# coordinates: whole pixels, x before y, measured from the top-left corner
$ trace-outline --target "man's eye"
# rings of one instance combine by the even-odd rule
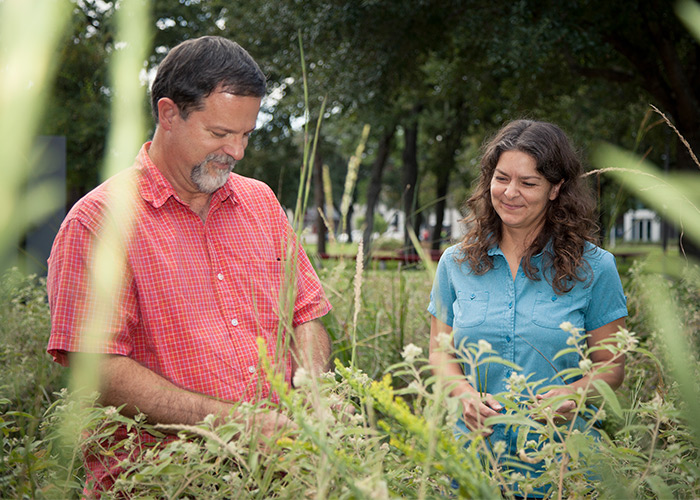
[[[221,133],[212,131],[212,133],[215,137],[220,138],[222,138],[226,136],[226,134],[225,133]]]

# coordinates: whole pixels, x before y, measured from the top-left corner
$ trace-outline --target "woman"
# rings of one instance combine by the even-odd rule
[[[564,380],[556,374],[567,368],[579,368],[578,352],[556,357],[557,353],[566,348],[570,334],[559,327],[565,321],[586,332],[588,346],[594,346],[609,338],[623,326],[627,314],[626,301],[612,255],[594,245],[593,199],[582,180],[583,167],[565,134],[554,124],[520,119],[508,124],[485,146],[478,185],[467,203],[470,214],[466,219],[468,232],[461,242],[445,251],[439,263],[428,310],[431,314],[431,362],[437,375],[458,382],[451,384],[451,395],[461,399],[463,416],[457,425],[462,432],[478,431],[489,436],[489,443],[503,441],[508,454],[517,457],[517,429],[498,424],[489,429],[483,425],[484,419],[497,415],[503,408],[493,395],[507,391],[514,369],[504,364],[488,363],[472,373],[468,363],[455,363],[455,356],[439,348],[440,334],[453,332],[453,342],[458,351],[471,343],[488,342],[499,357],[523,368],[517,373],[532,381],[542,381],[534,388],[538,402],[592,387],[590,377],[602,379],[614,389],[621,384],[624,374],[624,358],[602,348],[589,355],[594,367],[600,363],[612,363],[612,369],[575,380]],[[575,400],[563,400],[556,409],[558,420],[570,418],[576,406]]]

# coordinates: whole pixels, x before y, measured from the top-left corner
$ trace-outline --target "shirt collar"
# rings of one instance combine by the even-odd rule
[[[141,197],[156,209],[162,207],[171,196],[182,202],[169,182],[152,161],[148,153],[152,142],[150,141],[144,144],[138,154],[136,160],[136,169],[142,174],[139,179],[138,184],[138,190]],[[211,204],[220,203],[230,197],[235,204],[236,200],[234,193],[232,180],[229,176],[229,180],[213,194]]]
[[[497,255],[504,256],[504,255],[498,243],[487,250],[487,254],[490,258]],[[547,252],[551,253],[552,247],[552,243],[551,238],[545,246],[544,249],[532,256],[533,259],[538,259],[542,258],[543,254]]]

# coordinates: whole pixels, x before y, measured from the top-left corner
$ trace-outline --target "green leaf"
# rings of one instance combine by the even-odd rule
[[[656,497],[661,499],[666,498],[675,498],[672,489],[660,478],[656,476],[648,476],[645,481],[656,495]]]
[[[613,411],[618,417],[622,418],[623,412],[620,404],[617,397],[612,389],[605,381],[599,379],[593,381],[593,384],[596,389]]]
[[[491,426],[497,424],[517,425],[529,427],[535,429],[542,429],[543,425],[538,422],[527,417],[522,416],[510,415],[499,415],[497,416],[489,417],[483,421],[486,426]]]

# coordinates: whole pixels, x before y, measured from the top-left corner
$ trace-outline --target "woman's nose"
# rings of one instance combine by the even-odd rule
[[[505,189],[504,194],[506,196],[510,198],[517,196],[518,192],[517,185],[512,181],[510,182],[509,182]]]

